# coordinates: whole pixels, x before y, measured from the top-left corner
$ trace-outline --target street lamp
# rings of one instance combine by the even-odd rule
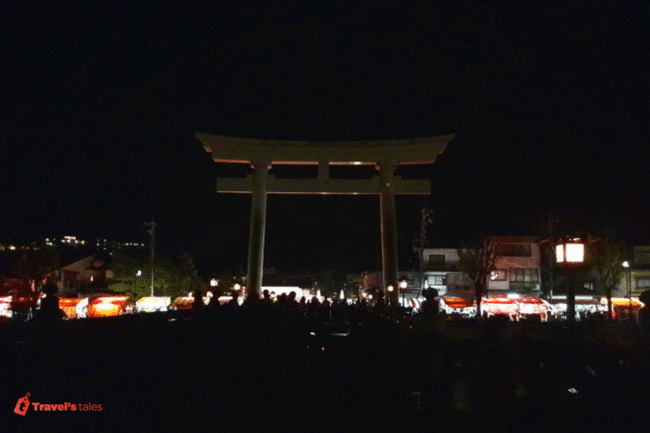
[[[576,273],[584,269],[584,250],[585,246],[583,241],[579,238],[575,237],[568,237],[560,240],[556,247],[556,264],[569,273],[569,285],[567,293],[567,319],[570,324],[575,323],[575,317],[576,313],[575,306],[575,278]]]
[[[628,311],[630,315],[631,316],[632,316],[632,312],[631,291],[631,275],[630,264],[628,261],[624,261],[622,264],[626,271],[626,277],[627,293],[629,301]]]

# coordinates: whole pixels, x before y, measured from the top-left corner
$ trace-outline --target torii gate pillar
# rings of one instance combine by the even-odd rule
[[[264,254],[267,200],[267,182],[269,166],[269,162],[256,160],[251,163],[254,171],[254,176],[252,192],[249,243],[249,249],[246,286],[249,292],[255,292],[259,294],[261,292],[264,264]]]
[[[383,288],[393,287],[387,292],[388,298],[388,302],[393,305],[397,305],[398,299],[398,292],[397,277],[398,269],[396,217],[394,164],[380,162],[378,167],[380,174],[380,215],[382,258],[382,264]]]

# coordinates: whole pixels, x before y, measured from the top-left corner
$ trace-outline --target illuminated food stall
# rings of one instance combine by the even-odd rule
[[[3,296],[5,297],[0,297],[0,317],[6,317],[11,318],[12,316],[11,306],[12,296]]]
[[[171,308],[180,311],[191,311],[193,307],[194,297],[191,296],[177,297],[171,305]],[[233,298],[230,296],[221,296],[217,299],[221,305],[228,302]],[[204,304],[208,305],[212,296],[204,296],[202,299]]]
[[[175,299],[171,305],[172,309],[175,309],[181,311],[190,311],[192,310],[193,298],[191,297],[179,297]]]
[[[523,319],[531,317],[539,317],[541,321],[545,322],[548,321],[548,310],[546,304],[541,300],[537,298],[528,297],[530,298],[516,298],[515,301],[518,306],[518,315],[519,319]]]
[[[170,306],[171,301],[171,297],[143,297],[136,302],[135,312],[164,312],[168,310]]]
[[[60,309],[64,311],[67,319],[82,318],[86,318],[88,311],[88,304],[89,306],[88,298],[59,298],[59,305]]]
[[[483,298],[481,307],[483,316],[490,317],[498,315],[503,315],[508,316],[509,320],[514,321],[518,321],[518,314],[519,306],[515,299],[504,297],[490,297],[486,298]]]
[[[444,297],[440,299],[440,311],[449,315],[459,315],[468,318],[476,316],[476,305],[475,300],[458,297]]]
[[[612,297],[612,304],[613,318],[616,320],[636,320],[639,311],[644,305],[639,299],[638,297],[633,297],[629,298],[625,297]],[[601,302],[606,308],[607,304],[607,298],[602,298]]]
[[[88,304],[88,312],[87,316],[90,318],[115,316],[125,313],[126,305],[129,299],[129,296],[101,296],[91,300]]]
[[[575,296],[575,311],[577,320],[587,317],[593,314],[606,314],[607,310],[606,303],[604,304],[597,298],[590,296]],[[566,319],[568,306],[566,296],[555,296],[548,301],[557,312],[558,314],[558,318]]]

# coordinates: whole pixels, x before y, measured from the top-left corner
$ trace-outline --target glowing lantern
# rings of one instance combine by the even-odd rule
[[[576,272],[585,271],[586,269],[584,261],[584,244],[580,238],[573,238],[569,237],[561,240],[556,247],[556,263],[569,273],[569,281],[567,295],[567,319],[571,324],[575,322],[576,317],[575,288],[575,276]]]
[[[584,244],[576,242],[565,242],[567,243],[560,244],[556,246],[556,263],[584,263]]]

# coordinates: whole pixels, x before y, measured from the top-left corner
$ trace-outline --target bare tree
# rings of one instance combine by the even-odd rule
[[[459,258],[459,270],[467,274],[473,282],[475,297],[476,297],[477,309],[476,317],[481,318],[481,301],[483,296],[487,293],[488,283],[491,273],[495,270],[496,260],[498,257],[497,244],[493,242],[487,237],[483,237],[477,245],[471,248],[463,248],[457,250]]]
[[[612,295],[612,291],[617,287],[620,282],[624,272],[623,262],[627,256],[627,248],[623,243],[609,239],[600,239],[592,242],[588,244],[588,259],[596,270],[603,285],[608,303],[608,317],[612,319],[612,305],[611,301]]]

